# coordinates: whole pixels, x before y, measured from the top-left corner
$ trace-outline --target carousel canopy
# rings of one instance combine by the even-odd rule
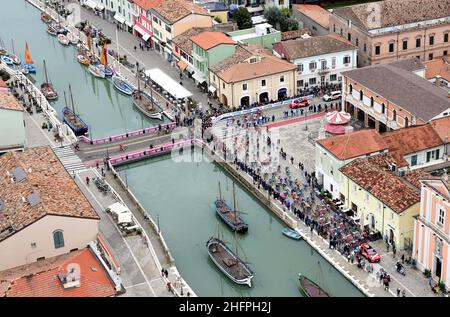
[[[339,112],[337,111],[333,111],[326,114],[326,121],[331,124],[346,124],[350,121],[351,115],[348,113],[343,111]]]
[[[353,131],[353,127],[347,124],[341,124],[339,125],[327,123],[325,126],[325,131],[332,134],[342,134],[349,133]]]

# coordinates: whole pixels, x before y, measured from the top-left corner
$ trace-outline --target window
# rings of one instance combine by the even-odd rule
[[[340,31],[340,35],[343,36],[343,29],[341,27]]]
[[[364,97],[363,93],[363,92],[364,91],[360,90],[360,101],[363,101],[363,95]]]
[[[334,68],[336,65],[336,57],[332,57],[332,67]]]
[[[394,108],[393,113],[393,121],[396,121],[397,117],[396,119],[396,111]]]
[[[333,32],[336,33],[336,26],[337,25],[333,24]]]
[[[446,43],[449,42],[449,33],[444,33],[444,40],[442,40]]]
[[[409,125],[409,121],[408,117],[405,117],[405,127],[408,127]]]
[[[334,185],[330,184],[330,192],[333,192],[333,186]]]
[[[153,17],[153,22],[158,23],[158,19],[155,17]]]
[[[394,52],[394,43],[392,42],[393,43],[389,43],[389,51],[390,53]]]
[[[367,50],[367,47],[366,43],[364,43],[363,48],[364,52],[368,51]],[[379,53],[378,52],[378,54],[379,54]]]
[[[321,67],[322,69],[326,69],[327,67],[327,61],[326,60],[322,60],[321,63]]]
[[[445,50],[443,52],[443,56],[447,56],[448,52],[449,51]]]
[[[429,45],[434,45],[434,36],[433,35],[429,37]]]
[[[351,42],[351,33],[348,33],[348,41]]]
[[[429,60],[432,60],[433,58],[433,53],[430,53],[429,56]]]
[[[309,65],[309,70],[315,70],[316,68],[316,62],[310,62]]]
[[[303,80],[299,80],[298,82],[297,80],[297,84],[299,87],[303,87],[304,83],[304,81]]]
[[[390,219],[393,220],[394,218],[394,213],[392,211]]]
[[[350,56],[345,56],[343,59],[343,63],[345,64],[349,64],[350,62]]]
[[[380,55],[380,45],[376,45],[378,46],[375,46],[375,55]]]
[[[416,48],[419,48],[421,45],[421,39],[420,38],[416,38]]]
[[[261,86],[264,87],[266,86],[266,80],[262,80],[261,82]]]
[[[359,46],[359,41],[357,37],[356,40],[356,46]]]
[[[167,24],[165,27],[165,28],[167,32],[171,33],[171,26],[170,28]]]
[[[256,63],[257,62],[257,58],[251,58],[250,61],[250,63]]]
[[[284,82],[284,76],[280,76],[280,82]]]
[[[443,208],[442,207],[438,207],[438,219],[437,224],[441,226],[445,225],[444,224],[445,216],[445,212]]]
[[[430,162],[433,158],[433,160],[439,159],[440,150],[438,149],[435,150],[426,152],[428,153],[427,154],[426,162]]]
[[[411,166],[416,166],[417,164],[417,155],[413,155],[412,157],[411,155]]]
[[[243,91],[247,91],[248,87],[248,85],[247,84],[243,84],[242,87]]]
[[[337,75],[335,74],[331,75],[330,76],[330,81],[336,81],[337,79]]]
[[[352,94],[353,88],[351,83],[349,86],[349,93]]]
[[[316,83],[316,78],[310,78],[309,81],[310,86],[311,85],[315,85]]]
[[[53,232],[53,236],[54,244],[55,249],[59,248],[64,247],[64,239],[62,230],[57,230]]]
[[[407,40],[403,40],[403,45],[402,43],[403,50],[407,50],[408,48],[408,41]]]
[[[223,89],[225,89],[225,83],[223,83]]]
[[[299,72],[303,72],[304,68],[303,64],[299,64],[298,66],[298,70]]]
[[[31,247],[32,249],[36,248],[36,244],[34,241],[32,244],[31,242]]]
[[[369,200],[369,194],[367,193],[365,193],[365,202],[368,202]]]
[[[216,79],[215,75],[213,75],[213,76],[213,80],[215,83]]]
[[[333,167],[331,165],[330,170],[330,174],[333,175],[334,175],[333,171]]]
[[[385,111],[385,105],[386,104],[382,103],[382,112],[384,115]]]
[[[370,106],[373,107],[374,107],[374,99],[372,96],[370,99]]]

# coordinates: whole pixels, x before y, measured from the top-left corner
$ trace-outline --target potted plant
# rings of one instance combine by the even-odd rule
[[[426,278],[432,277],[431,276],[431,270],[428,269],[424,269],[423,273]]]

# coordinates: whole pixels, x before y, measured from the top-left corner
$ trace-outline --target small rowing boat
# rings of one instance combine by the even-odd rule
[[[63,45],[68,46],[70,43],[69,39],[63,34],[58,34],[57,38],[60,44],[61,43]]]
[[[134,88],[129,84],[125,78],[120,75],[116,73],[112,76],[112,80],[114,87],[115,88],[122,93],[127,95],[130,96],[133,94]]]
[[[50,15],[45,12],[42,12],[41,15],[41,19],[44,23],[48,24],[52,22],[52,19]]]
[[[10,57],[11,59],[15,65],[19,65],[21,64],[21,60],[17,55],[11,54]]]
[[[105,73],[96,65],[89,65],[88,69],[90,73],[94,76],[98,78],[100,78],[104,79],[105,77]]]
[[[85,66],[86,66],[90,65],[90,61],[89,60],[86,56],[82,54],[78,54],[77,57],[77,61],[81,64]]]
[[[24,64],[23,66],[23,70],[24,70],[29,73],[36,73],[36,67],[32,64]]]
[[[330,297],[328,293],[324,291],[321,287],[311,280],[305,276],[301,274],[299,274],[299,278],[300,288],[303,293],[308,297]]]
[[[55,36],[59,33],[57,33],[57,29],[56,28],[52,26],[48,26],[47,31],[47,33],[53,36]]]
[[[68,33],[67,35],[68,41],[69,39],[70,44],[75,45],[78,43],[78,40],[76,36],[72,33]]]
[[[6,55],[7,53],[6,49],[5,49],[2,47],[0,47],[0,55]]]
[[[65,35],[66,35],[68,34],[68,30],[64,27],[60,25],[56,25],[55,28],[55,29],[58,35],[60,34]]]
[[[246,263],[245,263],[238,257],[237,252],[237,246],[236,249],[236,253],[226,246],[225,242],[217,238],[212,237],[208,240],[206,244],[209,256],[216,266],[229,278],[235,283],[241,285],[247,285],[250,287],[252,286],[251,282],[253,277],[253,273]]]
[[[9,66],[13,66],[14,64],[14,63],[10,56],[6,55],[2,55],[0,58],[3,63]]]
[[[290,228],[286,228],[288,227],[282,229],[282,234],[292,239],[299,240],[303,239],[302,238],[300,234],[296,231]]]

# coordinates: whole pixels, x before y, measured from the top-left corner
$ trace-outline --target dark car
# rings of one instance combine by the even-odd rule
[[[375,249],[371,247],[368,243],[362,243],[358,248],[360,254],[370,262],[373,263],[378,262],[381,260],[381,256],[377,253]]]

